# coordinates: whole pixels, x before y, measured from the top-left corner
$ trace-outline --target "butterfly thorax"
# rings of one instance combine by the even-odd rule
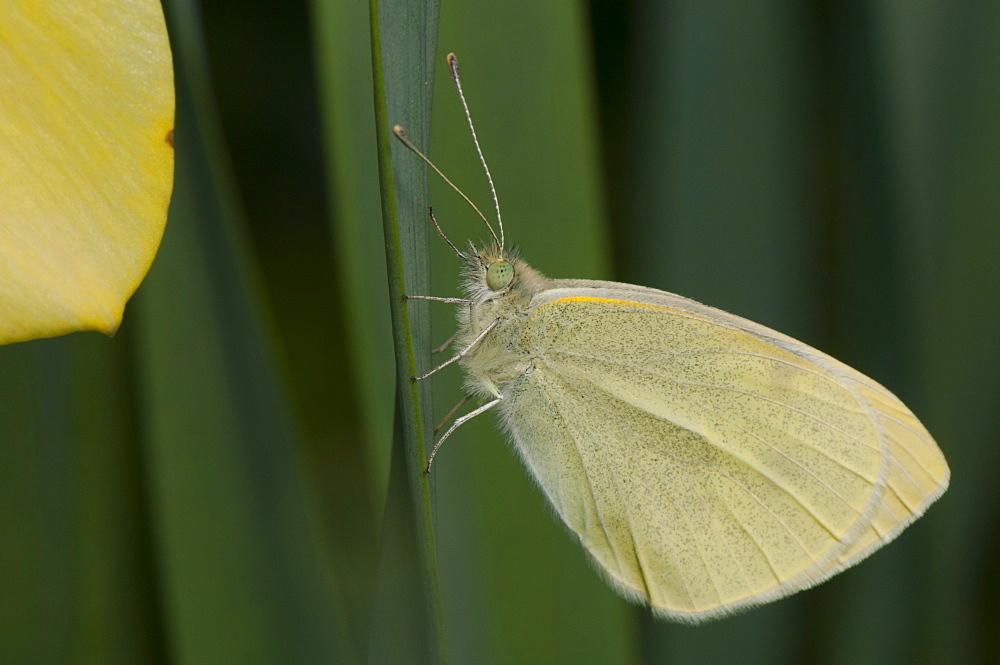
[[[493,246],[469,252],[464,274],[463,289],[472,302],[471,306],[459,308],[458,319],[459,329],[455,341],[456,348],[465,348],[484,330],[499,318],[498,323],[481,341],[471,348],[461,363],[467,375],[467,390],[483,397],[494,396],[526,371],[529,362],[528,353],[521,343],[521,334],[535,295],[546,287],[547,279],[519,258]],[[497,290],[496,268],[504,268],[501,279],[506,279],[506,271],[513,268],[510,282]],[[489,267],[499,264],[491,274]]]

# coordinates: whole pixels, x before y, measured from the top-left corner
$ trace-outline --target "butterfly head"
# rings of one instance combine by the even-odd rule
[[[465,263],[464,276],[464,290],[477,302],[499,298],[519,300],[525,297],[530,298],[540,287],[540,283],[543,278],[513,251],[502,249],[495,242],[478,249],[470,241],[469,250],[463,253],[463,259]]]

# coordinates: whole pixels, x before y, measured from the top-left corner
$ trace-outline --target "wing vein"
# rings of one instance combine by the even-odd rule
[[[680,385],[698,386],[733,392],[762,400],[785,408],[791,411],[813,420],[825,426],[866,447],[881,453],[881,449],[870,445],[861,439],[814,415],[790,405],[752,392],[729,387],[703,383],[683,381],[660,375],[653,374],[674,381]],[[644,368],[638,368],[641,372]]]
[[[769,568],[777,583],[780,584],[782,580],[769,555],[764,549],[758,540],[742,521],[727,502],[722,502],[726,507],[727,511],[735,522],[739,525],[742,531],[744,532],[767,563]],[[753,591],[752,586],[748,582],[748,587]]]
[[[713,464],[705,463],[706,467],[711,469],[731,482],[745,492],[775,519],[815,565],[816,559],[810,551],[785,521],[776,513],[759,497],[752,491],[723,470]],[[746,463],[763,477],[768,479],[779,489],[790,497],[808,513],[813,516],[822,527],[839,543],[839,538],[832,533],[816,516],[809,507],[805,506],[793,493],[779,484],[748,462],[731,453],[735,457]],[[558,377],[575,392],[579,392],[574,389],[564,375],[550,365],[545,366],[553,375]],[[659,420],[667,420],[657,415],[644,410],[641,411]],[[680,509],[680,513],[690,527],[684,511]],[[590,380],[583,377],[583,380],[599,388]],[[621,403],[629,404],[616,397]]]
[[[791,528],[758,496],[727,473],[713,464],[705,465],[734,484],[752,497],[758,503],[783,527],[814,564],[817,560]],[[839,542],[840,538],[833,533],[816,515],[809,507],[804,504],[794,493],[783,487],[768,475],[746,460],[736,455],[733,451],[727,450],[729,454],[745,463],[787,495],[813,517],[834,540]],[[546,368],[554,375],[559,377],[566,385],[570,385],[565,376],[550,364],[546,364]],[[669,421],[661,416],[642,410],[645,413],[659,420]],[[583,378],[589,383],[596,386],[590,379]],[[695,401],[704,408],[709,408],[696,400]],[[641,367],[634,367],[642,371],[648,371]],[[662,377],[672,380],[668,377]]]
[[[630,506],[625,502],[625,517],[628,524],[628,529],[632,540],[637,563],[638,563],[643,582],[647,589],[647,597],[653,602],[653,598],[646,574],[639,546],[635,538],[636,531],[633,527],[633,520]],[[597,405],[587,396],[570,384],[562,374],[552,370],[552,375],[562,381],[568,390],[574,393],[598,411],[606,415],[610,415],[601,405]],[[691,607],[695,608],[695,601],[687,581],[684,575],[678,566],[678,574]],[[666,538],[665,542],[670,551],[671,556],[676,563],[680,560],[670,540]],[[689,532],[691,528],[684,511],[678,510],[675,505],[674,510],[681,514],[682,518],[688,526]],[[621,432],[622,426],[614,417],[609,417],[608,421],[616,424]],[[615,482],[620,486],[623,484],[621,478],[615,475]],[[718,593],[718,589],[716,587],[717,597],[720,597]],[[702,564],[705,565],[703,557]],[[706,565],[706,574],[708,572]],[[611,469],[612,473],[615,469]],[[597,502],[595,497],[595,505]]]
[[[742,351],[738,351],[722,349],[715,349],[711,350],[687,351],[669,355],[669,358],[714,354],[739,355],[749,356],[771,361],[791,367],[816,376],[838,387],[842,387],[840,383],[833,377],[828,374],[782,359],[764,354]]]
[[[632,369],[671,381],[678,385],[706,387],[732,391],[769,402],[815,420],[854,441],[860,443],[869,449],[876,450],[856,437],[819,418],[785,403],[752,393],[722,386],[693,382],[686,382],[654,371],[639,365],[629,365],[618,363],[612,363],[620,366]],[[822,449],[810,446],[810,449],[816,451],[835,464],[865,481],[869,482],[861,473],[845,465]],[[762,438],[753,435],[773,450],[815,477],[813,473],[785,453]],[[747,429],[696,399],[692,397],[692,401],[726,419],[736,426],[749,433]],[[583,358],[597,362],[604,362],[599,359],[579,354],[557,351],[557,354]],[[838,495],[846,503],[848,502]]]
[[[925,473],[932,483],[936,486],[939,484],[937,480],[934,476],[921,460],[914,455],[907,446],[899,445],[902,450],[915,464],[919,469]],[[894,422],[908,431],[921,441],[925,438],[919,433],[905,423],[892,416],[888,415],[883,411],[879,410],[879,415],[887,420]],[[919,485],[905,467],[899,466],[914,485],[919,488]]]
[[[752,437],[758,440],[777,454],[783,457],[800,468],[839,499],[842,503],[860,516],[861,512],[846,499],[809,469],[782,451],[762,437],[752,432],[724,414],[692,397],[695,403],[723,418]],[[791,489],[787,488],[770,475],[759,469],[741,456],[730,453],[753,468],[792,498],[808,513],[835,539],[840,539],[833,531],[813,509],[802,502]]]
[[[847,432],[820,418],[777,400],[771,399],[758,394],[729,387],[703,383],[682,381],[673,377],[656,372],[645,366],[618,362],[602,358],[555,349],[547,351],[552,354],[579,358],[639,371],[674,382],[679,385],[698,385],[704,387],[740,393],[763,400],[788,409],[814,420],[873,450],[881,452],[879,448],[870,445]]]
[[[575,436],[571,430],[566,424],[566,420],[559,411],[556,403],[552,398],[545,386],[541,383],[538,384],[549,403],[553,411],[562,421],[564,425],[564,430],[572,442],[579,458],[596,513],[603,534],[621,575],[622,566],[616,549],[609,534],[601,512],[601,508],[594,491],[592,480],[583,455]]]

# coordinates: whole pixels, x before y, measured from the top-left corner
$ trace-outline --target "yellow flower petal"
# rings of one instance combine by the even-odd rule
[[[147,272],[162,236],[173,179],[173,140],[174,100],[171,55],[161,6],[157,0],[5,0],[0,17],[0,343],[57,335],[76,330],[98,330],[110,334],[118,328],[125,303]]]

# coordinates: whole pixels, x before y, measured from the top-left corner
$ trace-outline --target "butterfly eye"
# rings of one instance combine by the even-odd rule
[[[513,265],[503,259],[492,263],[487,270],[486,279],[487,286],[494,291],[500,291],[509,285],[514,275],[514,270]]]

